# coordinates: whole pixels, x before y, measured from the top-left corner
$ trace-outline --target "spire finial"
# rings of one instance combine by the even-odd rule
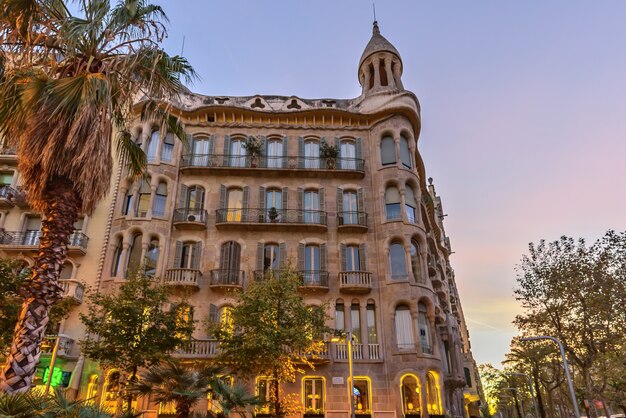
[[[380,34],[380,29],[379,31],[378,23],[376,17],[375,3],[372,3],[373,9],[374,22],[373,23],[373,34]]]

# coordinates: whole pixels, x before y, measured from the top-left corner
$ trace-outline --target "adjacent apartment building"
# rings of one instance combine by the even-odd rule
[[[78,320],[84,282],[101,292],[110,292],[124,280],[129,266],[145,265],[145,270],[188,298],[198,324],[191,343],[175,355],[188,361],[211,361],[219,351],[219,342],[210,338],[202,324],[212,318],[225,318],[234,303],[232,289],[245,291],[247,283],[288,262],[296,267],[302,280],[301,291],[308,305],[328,304],[332,327],[350,331],[354,337],[354,393],[351,397],[346,343],[329,342],[314,371],[300,375],[284,389],[300,394],[305,416],[348,417],[352,396],[358,417],[464,417],[479,416],[480,386],[449,256],[452,248],[444,230],[442,203],[427,175],[417,146],[421,124],[419,99],[402,85],[403,64],[398,50],[382,36],[375,21],[372,34],[357,67],[363,94],[353,99],[304,99],[294,96],[206,96],[185,92],[173,106],[188,130],[189,144],[185,146],[150,123],[137,123],[132,134],[148,155],[148,177],[134,182],[121,168],[113,182],[113,191],[92,217],[79,222],[67,265],[62,274],[68,297],[76,298],[77,309],[58,330],[61,347],[53,375],[63,385],[114,410],[120,375],[116,370],[103,371],[82,356],[75,342],[84,332]],[[0,252],[26,258],[35,249],[39,229],[36,214],[29,213],[25,202],[21,204],[13,158],[4,154],[0,158],[3,187],[0,197],[2,235]],[[137,406],[147,411],[145,416],[166,416],[169,408],[144,402]],[[262,398],[267,387],[263,376],[250,376],[249,384]],[[198,409],[218,411],[210,396]],[[251,153],[245,142],[254,141],[260,152]],[[47,373],[49,360],[44,356],[40,375]],[[329,146],[336,146],[337,156],[327,153]]]

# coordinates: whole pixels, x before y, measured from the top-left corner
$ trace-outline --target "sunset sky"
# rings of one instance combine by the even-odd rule
[[[567,235],[595,240],[608,229],[626,230],[626,163],[626,2],[620,1],[418,1],[376,1],[376,11],[382,34],[396,46],[404,62],[403,86],[416,93],[421,103],[423,129],[418,143],[429,176],[433,177],[447,214],[445,225],[453,247],[452,261],[471,335],[474,356],[478,362],[500,363],[515,332],[511,322],[519,308],[513,297],[515,267],[530,242]],[[170,35],[165,44],[170,53],[180,53],[185,36],[184,53],[202,77],[191,89],[207,95],[245,95],[262,94],[295,95],[306,98],[352,98],[361,94],[356,74],[359,58],[372,33],[372,1],[340,0],[295,1],[266,1],[160,0],[170,19]]]

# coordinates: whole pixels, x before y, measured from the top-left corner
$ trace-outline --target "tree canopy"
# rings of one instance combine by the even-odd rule
[[[301,281],[296,272],[289,267],[274,274],[269,274],[262,280],[252,282],[244,292],[236,294],[237,301],[231,312],[230,317],[214,318],[209,328],[220,342],[221,360],[235,371],[245,376],[266,376],[270,381],[269,412],[276,417],[281,417],[290,412],[287,407],[288,401],[280,399],[280,382],[294,381],[297,373],[303,371],[305,367],[314,367],[314,361],[324,350],[323,337],[331,330],[325,324],[327,319],[326,306],[307,306],[298,289]]]

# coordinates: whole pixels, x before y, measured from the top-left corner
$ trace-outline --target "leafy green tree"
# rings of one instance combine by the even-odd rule
[[[292,411],[292,402],[286,397],[281,398],[280,382],[295,380],[296,374],[303,371],[303,367],[314,367],[313,361],[324,349],[323,336],[332,330],[325,325],[327,319],[326,306],[312,307],[307,305],[298,290],[301,280],[293,269],[289,267],[273,275],[269,275],[262,280],[252,282],[245,291],[237,295],[237,302],[232,311],[232,320],[210,324],[209,328],[220,342],[220,360],[244,376],[267,376],[270,384],[269,411],[273,417],[281,418]]]
[[[10,351],[0,375],[0,389],[7,391],[25,391],[30,388],[38,361],[51,306],[61,298],[58,280],[78,213],[90,214],[109,189],[113,164],[112,149],[116,148],[122,159],[132,167],[131,174],[138,175],[146,164],[145,153],[131,140],[131,122],[136,116],[133,106],[139,98],[143,106],[142,119],[157,122],[163,131],[169,130],[181,139],[185,137],[182,127],[169,113],[166,103],[183,89],[182,81],[190,81],[196,74],[184,58],[167,54],[159,45],[166,34],[164,23],[167,19],[162,9],[143,0],[118,0],[114,6],[109,0],[84,0],[77,3],[79,15],[73,15],[62,0],[1,0],[0,5],[0,135],[17,148],[18,167],[32,207],[42,213],[42,232],[40,242]]]
[[[606,354],[620,351],[626,338],[626,243],[626,234],[609,231],[591,246],[586,245],[585,241],[564,237],[557,241],[548,243],[542,240],[538,245],[529,244],[529,255],[524,255],[518,269],[516,296],[526,311],[514,320],[523,335],[549,335],[558,338],[563,344],[571,363],[577,370],[577,387],[585,399],[606,399],[606,392],[609,385],[607,373],[601,372]],[[595,415],[595,411],[588,411],[589,416]]]
[[[94,294],[89,296],[88,314],[81,314],[81,321],[86,325],[87,337],[80,341],[82,352],[89,358],[99,361],[102,367],[107,368],[114,367],[127,373],[131,382],[136,379],[138,369],[156,364],[169,357],[171,352],[188,340],[193,330],[193,322],[181,320],[180,308],[187,306],[183,303],[169,310],[165,310],[164,306],[170,299],[169,289],[164,285],[156,282],[154,278],[138,273],[129,276],[115,294]]]

